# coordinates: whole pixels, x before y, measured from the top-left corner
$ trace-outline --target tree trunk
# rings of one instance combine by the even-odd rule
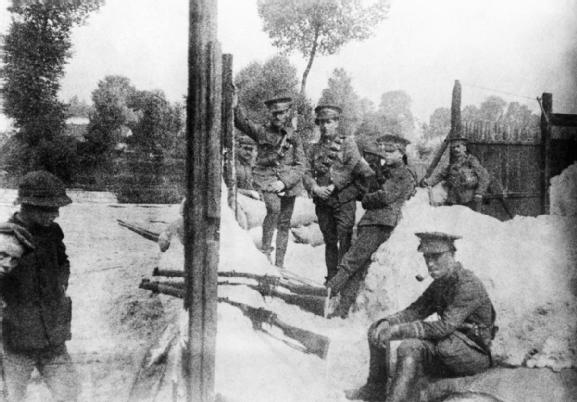
[[[315,57],[318,44],[319,31],[318,28],[315,31],[314,41],[313,44],[307,65],[303,73],[300,92],[303,97],[305,94],[306,82],[313,63],[314,57]]]

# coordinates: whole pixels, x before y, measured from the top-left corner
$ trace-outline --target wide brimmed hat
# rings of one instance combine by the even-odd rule
[[[70,204],[73,201],[66,195],[65,186],[61,180],[52,174],[46,171],[33,171],[24,176],[18,188],[18,196],[14,204],[23,204],[41,207],[56,208]]]

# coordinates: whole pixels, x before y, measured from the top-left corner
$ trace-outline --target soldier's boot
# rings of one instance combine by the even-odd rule
[[[272,264],[272,259],[271,254],[274,249],[271,245],[274,232],[275,228],[274,224],[277,224],[267,217],[265,217],[265,222],[263,222],[262,242],[260,251],[267,257],[268,261]]]
[[[346,398],[352,400],[379,401],[384,401],[386,396],[388,375],[387,370],[388,369],[387,354],[385,349],[369,344],[370,357],[369,366],[369,373],[366,384],[359,388],[354,390],[349,390],[345,391]]]
[[[275,265],[280,268],[283,268],[284,260],[288,244],[289,232],[289,227],[279,227],[277,231],[276,244]]]
[[[402,402],[414,400],[414,397],[418,394],[415,386],[419,375],[422,369],[421,362],[417,360],[414,356],[407,356],[397,363],[397,369],[391,385],[390,391],[386,398],[386,402]]]
[[[325,260],[327,268],[327,274],[325,284],[333,278],[336,274],[338,270],[337,265],[338,267],[338,247],[337,243],[331,243],[325,242]]]

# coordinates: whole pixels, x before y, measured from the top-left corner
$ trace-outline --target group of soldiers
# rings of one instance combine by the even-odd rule
[[[406,149],[409,141],[402,137],[385,133],[376,133],[376,143],[367,153],[376,157],[369,163],[361,154],[352,136],[340,133],[339,124],[342,111],[337,105],[322,104],[315,107],[315,123],[320,129],[320,140],[306,147],[289,120],[292,100],[286,96],[265,101],[270,113],[270,123],[262,125],[253,123],[234,99],[235,127],[255,141],[256,153],[251,184],[262,196],[267,212],[263,223],[262,252],[271,258],[273,232],[277,229],[275,265],[282,268],[287,247],[291,217],[296,197],[302,193],[302,184],[313,200],[318,223],[324,239],[327,272],[325,284],[332,296],[338,296],[331,316],[346,318],[364,279],[372,255],[389,237],[401,218],[403,204],[416,192],[417,180],[407,163]],[[433,281],[421,297],[403,311],[376,321],[368,330],[370,356],[369,375],[366,384],[358,389],[346,391],[347,399],[399,401],[415,400],[416,385],[424,372],[453,375],[470,375],[486,369],[491,365],[490,343],[494,333],[495,311],[482,283],[472,272],[465,269],[454,258],[456,236],[444,233],[415,233],[422,240],[419,247]],[[420,181],[419,186],[427,187],[443,183],[447,194],[445,204],[450,205],[461,204],[479,212],[489,183],[489,174],[474,156],[467,152],[467,139],[451,138],[451,163],[431,177]],[[398,350],[396,372],[390,372],[388,357],[390,340],[403,340]],[[353,242],[353,230],[358,200],[366,211],[357,225],[357,237]],[[439,317],[434,321],[423,321],[434,313]]]
[[[263,225],[262,252],[270,257],[273,251],[272,240],[276,229],[275,265],[282,268],[287,248],[291,218],[296,198],[305,188],[313,199],[320,228],[326,244],[326,286],[338,300],[332,316],[345,318],[354,302],[373,253],[388,239],[401,218],[402,205],[415,193],[417,181],[407,164],[406,151],[408,140],[381,132],[370,152],[378,157],[370,164],[361,154],[353,138],[339,133],[340,107],[333,105],[318,105],[315,110],[315,121],[321,132],[320,140],[305,149],[300,136],[289,122],[292,99],[284,97],[265,101],[271,115],[270,124],[261,125],[251,122],[239,106],[235,104],[235,126],[256,142],[256,162],[250,172],[244,172],[246,181],[259,193],[265,203],[267,212]],[[20,183],[16,203],[22,206],[8,221],[0,224],[0,295],[3,302],[1,363],[5,399],[12,401],[24,400],[31,373],[36,368],[58,401],[76,401],[80,392],[79,379],[66,348],[66,341],[70,339],[71,301],[67,294],[70,266],[63,240],[64,234],[56,221],[60,208],[71,202],[61,181],[47,171],[29,172]],[[433,281],[421,296],[405,310],[374,322],[367,331],[370,355],[368,380],[361,388],[345,392],[348,399],[399,401],[414,400],[418,382],[425,371],[438,374],[467,375],[485,370],[491,365],[490,343],[494,334],[495,311],[482,283],[472,272],[465,269],[454,258],[456,236],[434,232],[415,234],[422,240],[419,247]],[[438,175],[419,183],[426,186],[442,180],[448,183],[448,204],[465,204],[477,209],[488,181],[478,161],[467,152],[462,139],[456,139],[451,146],[454,163]],[[391,340],[402,340],[398,352],[396,371],[392,374],[387,356]],[[353,242],[356,202],[360,202],[366,211],[358,225],[358,235]],[[248,146],[243,150],[247,161],[255,151]],[[169,237],[158,244],[165,250],[170,241]],[[439,317],[433,321],[423,321],[435,312]]]

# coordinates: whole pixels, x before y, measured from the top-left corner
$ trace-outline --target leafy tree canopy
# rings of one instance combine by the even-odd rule
[[[343,45],[350,41],[366,39],[372,35],[376,25],[386,17],[388,10],[388,0],[375,0],[371,2],[356,0],[258,0],[258,12],[264,23],[264,31],[268,33],[274,46],[285,52],[299,51],[309,62],[303,74],[300,93],[305,93],[306,81],[316,54],[329,55],[336,53]]]

